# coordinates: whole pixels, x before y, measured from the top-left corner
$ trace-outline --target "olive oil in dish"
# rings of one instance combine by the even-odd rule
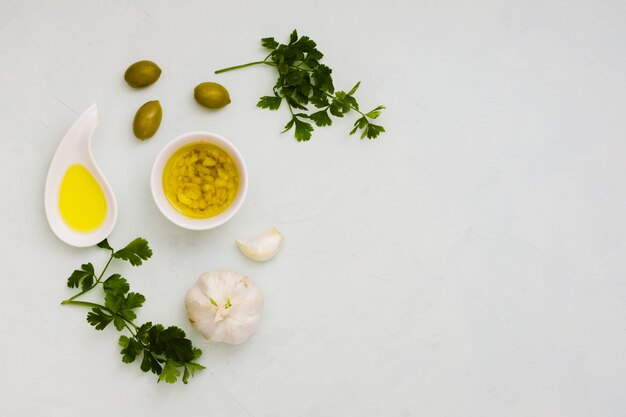
[[[74,164],[68,168],[61,183],[59,194],[59,207],[61,215],[66,224],[75,230],[82,232],[88,232],[97,229],[104,221],[106,216],[107,210],[106,198],[102,189],[92,174],[82,164]]]

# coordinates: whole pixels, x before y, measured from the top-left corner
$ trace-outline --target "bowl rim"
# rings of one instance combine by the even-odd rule
[[[159,210],[169,221],[182,228],[199,231],[215,228],[227,222],[237,213],[246,197],[248,185],[248,171],[244,160],[240,152],[229,140],[218,134],[206,131],[192,131],[181,135],[173,139],[164,146],[155,159],[152,168],[150,180],[153,199]],[[179,149],[186,145],[201,142],[214,144],[225,150],[233,159],[239,171],[239,188],[236,198],[227,209],[218,215],[207,218],[190,218],[176,210],[168,201],[163,189],[162,180],[163,170],[170,157]]]

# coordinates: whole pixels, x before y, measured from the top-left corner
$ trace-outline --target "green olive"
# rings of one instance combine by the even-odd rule
[[[148,86],[156,82],[159,78],[161,74],[161,70],[158,65],[151,61],[144,60],[133,63],[127,70],[124,75],[124,78],[129,85],[134,88],[138,88]]]
[[[162,118],[162,109],[159,100],[153,100],[155,101],[150,101],[142,105],[138,110],[135,116],[133,124],[133,131],[135,136],[139,139],[144,140],[152,137],[157,131],[160,125]]]
[[[220,84],[212,82],[205,82],[197,85],[194,90],[194,99],[201,105],[210,109],[219,109],[224,107],[231,102],[228,91]]]

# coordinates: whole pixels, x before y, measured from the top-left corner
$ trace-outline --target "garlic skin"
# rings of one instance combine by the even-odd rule
[[[187,293],[185,299],[185,305],[190,323],[209,341],[220,342],[237,345],[247,340],[257,328],[260,320],[260,312],[263,306],[263,296],[259,289],[245,276],[236,272],[224,270],[202,273],[195,285]]]
[[[240,250],[248,257],[257,261],[266,261],[272,259],[279,251],[284,239],[282,235],[274,226],[271,230],[254,237],[247,239],[235,240]]]

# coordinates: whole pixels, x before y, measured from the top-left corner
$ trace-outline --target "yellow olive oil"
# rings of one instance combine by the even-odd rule
[[[68,226],[80,232],[88,232],[97,229],[103,222],[106,216],[107,210],[106,198],[102,189],[91,173],[83,165],[75,164],[68,168],[61,183],[59,197],[59,205],[61,216]]]
[[[166,163],[163,173],[163,186],[165,195],[169,202],[177,211],[190,218],[206,218],[215,216],[226,210],[232,203],[237,195],[239,184],[239,174],[235,163],[231,156],[224,150],[216,145],[203,142],[187,144],[175,152]]]

